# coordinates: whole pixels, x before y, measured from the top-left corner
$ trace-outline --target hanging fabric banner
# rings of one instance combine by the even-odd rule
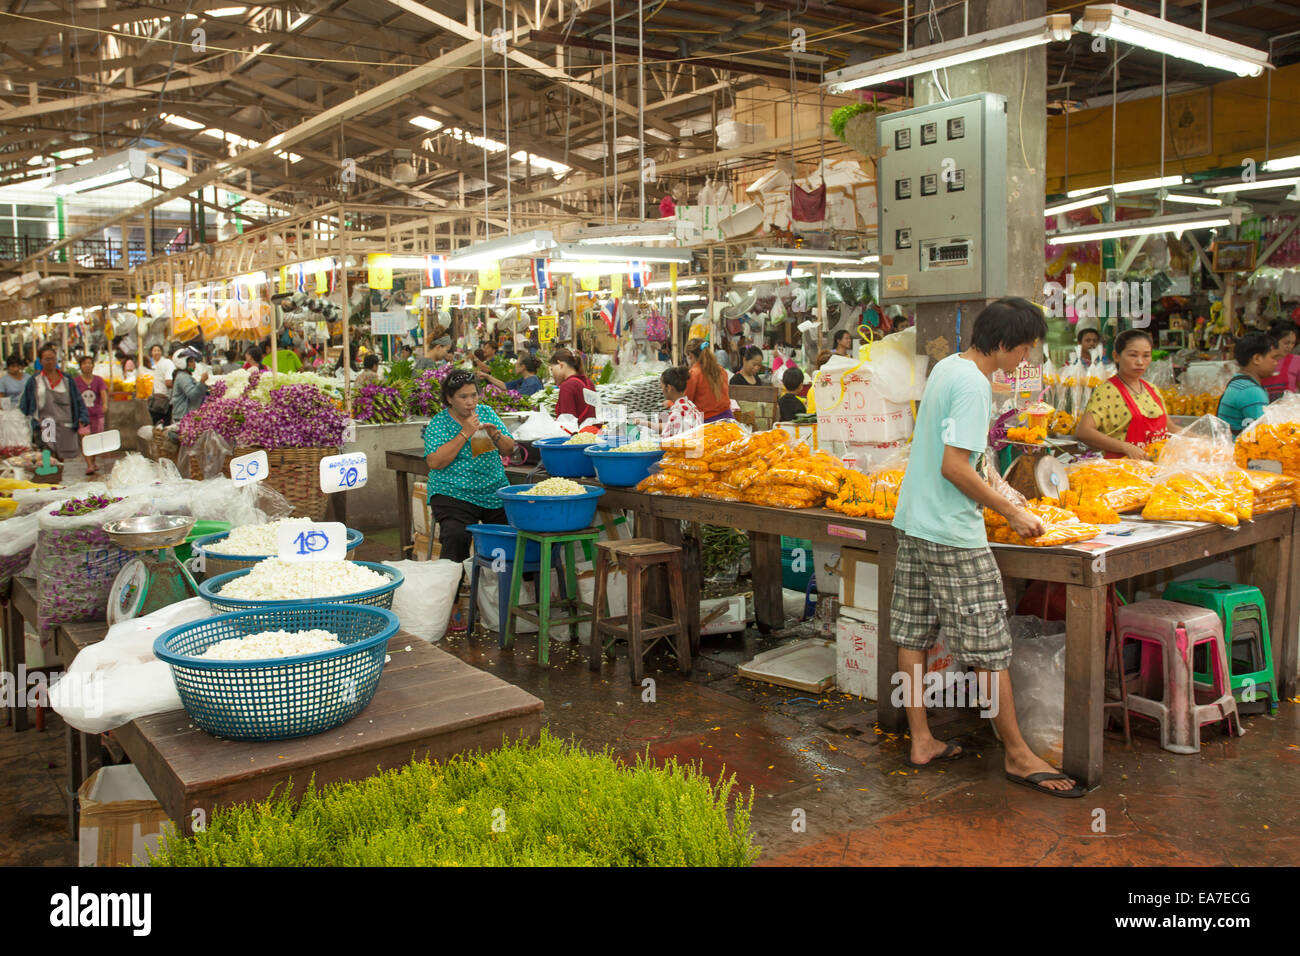
[[[277,292],[284,293],[288,291],[288,266],[280,266],[278,274],[278,287]]]
[[[539,318],[538,337],[539,343],[545,343],[555,340],[557,333],[557,323],[558,317],[555,315],[544,315]]]
[[[500,262],[493,262],[479,269],[478,288],[489,291],[499,290],[501,286]]]
[[[678,270],[677,263],[669,263],[669,269],[670,291],[675,295],[677,291]]]
[[[619,324],[619,299],[608,299],[601,303],[601,315],[605,322],[610,333],[614,335],[618,334],[616,330]]]
[[[611,274],[610,279],[610,284],[611,292],[615,298],[620,298],[623,294],[624,277],[620,274]]]
[[[442,288],[448,286],[446,265],[447,257],[440,255],[425,255],[425,277],[429,288]]]
[[[651,277],[651,270],[649,264],[643,261],[637,260],[631,260],[629,263],[629,283],[631,288],[636,289],[643,289],[649,284]]]
[[[533,258],[532,263],[532,273],[534,285],[539,291],[549,288],[553,285],[553,277],[551,271],[549,258]]]
[[[315,292],[318,294],[327,294],[330,290],[330,279],[332,270],[328,270],[320,269],[315,274]]]
[[[367,258],[368,284],[372,290],[391,290],[393,286],[391,255],[387,254],[369,254]]]

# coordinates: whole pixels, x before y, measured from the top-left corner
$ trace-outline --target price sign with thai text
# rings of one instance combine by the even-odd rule
[[[346,555],[346,527],[340,522],[314,522],[310,524],[294,523],[280,526],[277,536],[277,552],[280,559],[288,561],[335,561],[344,560]]]
[[[539,342],[545,343],[555,340],[557,336],[557,325],[558,317],[554,315],[544,315],[539,318],[539,325],[538,336]]]
[[[367,479],[367,458],[365,452],[352,452],[344,454],[322,458],[319,465],[320,485],[322,491],[327,494],[356,490],[365,486]]]
[[[239,486],[264,480],[269,472],[269,463],[267,454],[265,450],[259,450],[250,454],[230,459],[230,473],[233,483]]]
[[[105,432],[95,433],[85,436],[82,440],[83,454],[88,457],[109,453],[120,449],[120,433],[117,429]]]

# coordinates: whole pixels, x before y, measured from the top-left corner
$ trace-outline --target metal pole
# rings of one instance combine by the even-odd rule
[[[349,358],[350,344],[350,307],[347,284],[347,260],[346,221],[343,209],[340,207],[338,219],[339,236],[338,281],[343,328],[342,337],[342,351],[341,362],[344,373],[344,406],[346,415],[351,418],[351,370]]]
[[[610,0],[611,36],[611,111],[612,125],[611,164],[613,171],[613,223],[618,224],[618,211],[619,195],[617,161],[617,85],[616,42],[616,21],[614,13],[614,0]]]
[[[638,74],[639,96],[638,123],[638,154],[640,189],[639,220],[644,221],[646,214],[645,187],[645,160],[644,156],[645,140],[644,122],[645,110],[645,81],[643,47],[643,0],[638,0]]]
[[[822,271],[823,267],[821,263],[816,263],[817,296],[818,304],[818,328],[817,337],[819,354],[824,347],[824,334],[827,320],[826,311],[826,302]]]

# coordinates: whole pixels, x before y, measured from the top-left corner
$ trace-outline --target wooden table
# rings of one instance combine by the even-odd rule
[[[500,746],[503,738],[534,737],[541,728],[542,700],[400,630],[387,644],[392,660],[386,665],[373,701],[357,717],[332,731],[305,738],[267,743],[222,740],[196,728],[184,710],[139,718],[113,732],[172,820],[188,834],[196,820],[210,819],[214,807],[263,799],[292,778],[295,791],[301,793],[314,773],[317,785],[363,778],[420,758],[444,759],[463,751]]]
[[[34,580],[14,576],[12,583],[11,595],[3,613],[3,657],[5,666],[15,677],[15,691],[26,690],[17,686],[17,676],[20,672],[20,666],[26,667],[25,622],[29,621],[35,626],[37,617]],[[20,704],[25,693],[16,693],[9,706],[9,722],[16,732],[25,731],[28,727],[27,707]]]
[[[1300,635],[1300,537],[1295,508],[1261,516],[1234,529],[1215,525],[1189,525],[1177,536],[1119,547],[1097,556],[1067,548],[1035,549],[993,545],[993,552],[1004,578],[1059,583],[1066,586],[1066,675],[1063,769],[1092,788],[1100,784],[1102,767],[1105,623],[1108,586],[1143,575],[1252,548],[1248,582],[1260,588],[1266,602],[1277,678],[1286,697],[1296,692]],[[879,553],[879,607],[890,607],[897,535],[888,522],[848,517],[826,509],[789,510],[750,504],[643,494],[630,489],[608,488],[601,502],[603,508],[632,511],[638,516],[638,533],[675,543],[680,537],[679,520],[747,530],[751,540],[756,621],[762,631],[783,627],[780,539],[782,535]],[[883,729],[898,730],[905,725],[904,711],[890,706],[891,679],[897,668],[897,648],[889,638],[889,614],[881,613],[878,626],[878,718]],[[388,466],[395,470],[405,500],[405,473],[427,473],[421,450],[388,452]],[[698,647],[698,603],[689,593],[698,594],[699,569],[687,567],[688,603],[697,606],[693,645]],[[521,481],[526,469],[506,469],[511,480]]]

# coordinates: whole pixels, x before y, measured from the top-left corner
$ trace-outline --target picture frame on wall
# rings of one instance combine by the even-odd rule
[[[1254,269],[1256,264],[1257,244],[1256,240],[1217,240],[1212,245],[1212,271],[1217,272],[1227,272],[1250,271]]]

